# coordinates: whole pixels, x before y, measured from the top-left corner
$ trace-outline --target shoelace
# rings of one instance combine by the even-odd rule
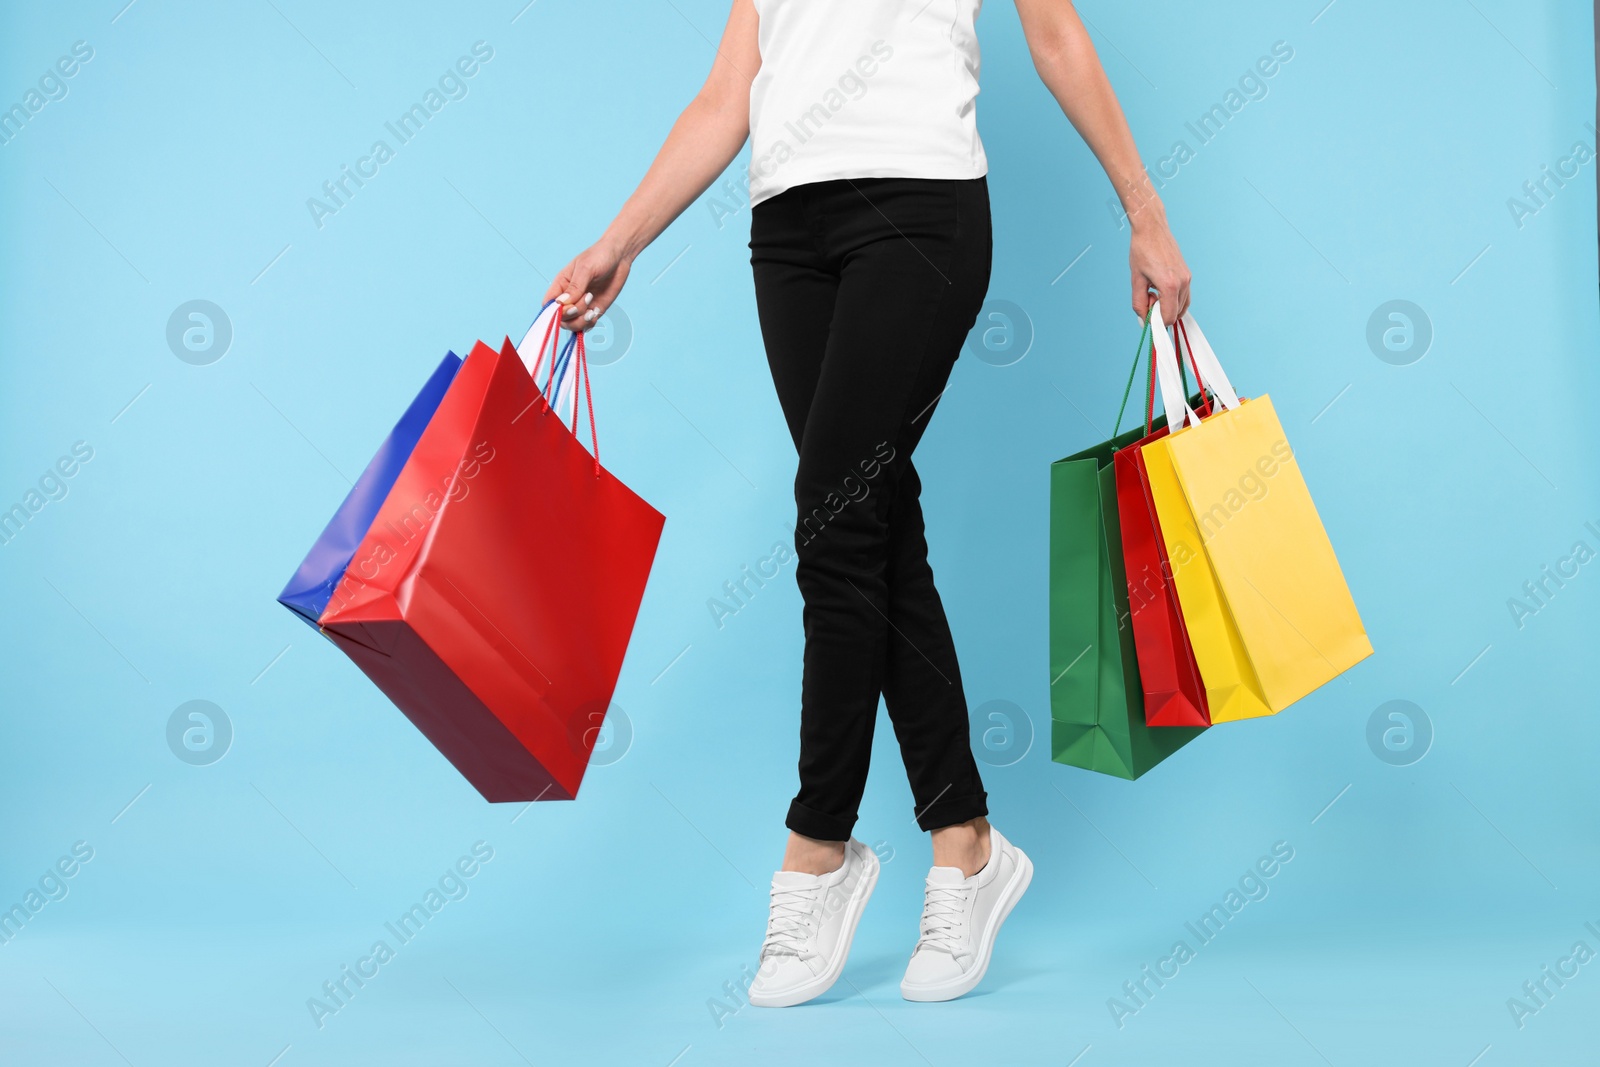
[[[814,903],[816,887],[796,887],[782,888],[775,886],[770,891],[771,899],[768,928],[760,953],[762,960],[771,955],[792,955],[804,960],[817,954],[811,944],[816,934],[816,917]]]
[[[938,949],[954,955],[968,951],[966,939],[963,935],[961,919],[965,915],[967,902],[972,891],[971,887],[959,885],[936,885],[930,882],[926,886],[925,902],[921,922],[921,936],[917,947]]]

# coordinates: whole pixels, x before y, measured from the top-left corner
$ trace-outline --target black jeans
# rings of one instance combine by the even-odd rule
[[[776,390],[800,458],[795,481],[797,580],[804,602],[804,650],[798,793],[788,810],[787,827],[818,840],[848,840],[863,796],[880,692],[896,733],[922,829],[933,830],[987,814],[986,797],[970,746],[967,710],[954,645],[927,556],[918,476],[911,458],[989,287],[992,244],[986,179],[857,178],[798,185],[754,207],[750,246],[761,329]]]

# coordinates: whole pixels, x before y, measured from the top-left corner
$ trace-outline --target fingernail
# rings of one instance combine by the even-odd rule
[[[571,294],[567,292],[563,292],[555,298],[557,302],[565,304],[571,301]]]
[[[585,293],[583,300],[585,304],[592,302],[593,297],[593,293]]]
[[[586,321],[593,321],[598,315],[598,311],[593,309],[592,309],[586,313],[585,318]]]

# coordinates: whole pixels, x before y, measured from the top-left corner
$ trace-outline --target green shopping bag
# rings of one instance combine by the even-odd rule
[[[1203,732],[1204,727],[1147,727],[1136,659],[1116,497],[1113,456],[1116,451],[1138,441],[1165,423],[1163,418],[1051,464],[1050,535],[1050,608],[1049,627],[1053,761],[1133,780]]]

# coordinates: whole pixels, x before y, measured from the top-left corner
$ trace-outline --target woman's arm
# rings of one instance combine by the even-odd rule
[[[1187,309],[1191,276],[1167,223],[1164,207],[1142,165],[1132,134],[1087,32],[1070,0],[1015,0],[1037,72],[1077,131],[1093,152],[1116,189],[1133,230],[1130,245],[1133,309],[1142,318],[1147,312],[1152,288],[1164,300],[1163,313],[1169,325]]]
[[[757,34],[758,19],[752,0],[735,0],[707,82],[680,115],[643,179],[599,240],[561,271],[547,290],[544,300],[557,299],[566,305],[562,324],[573,330],[586,331],[613,302],[625,282],[634,259],[726,169],[748,139],[749,88],[760,64]]]

